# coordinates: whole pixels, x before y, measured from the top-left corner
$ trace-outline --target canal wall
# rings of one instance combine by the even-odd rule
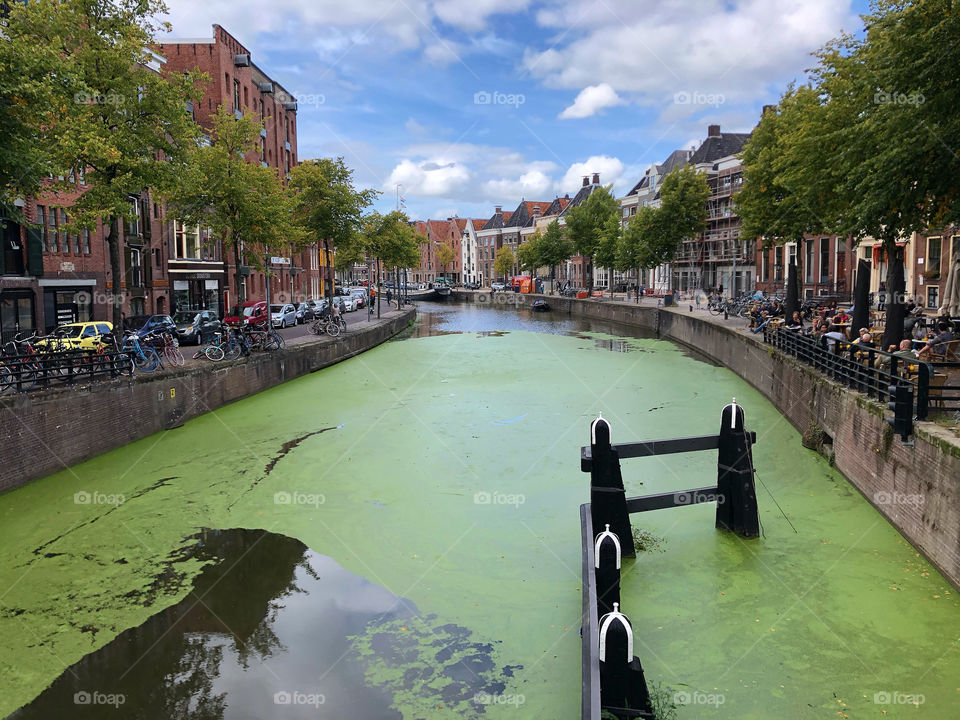
[[[950,431],[929,422],[916,422],[912,446],[903,445],[885,420],[891,413],[884,405],[849,389],[809,367],[763,343],[761,338],[700,312],[689,313],[688,308],[657,308],[654,299],[645,300],[646,305],[507,293],[458,293],[455,300],[528,311],[533,299],[546,298],[553,313],[623,323],[657,332],[660,337],[686,345],[730,369],[768,398],[812,446],[816,447],[893,525],[944,574],[956,588],[960,589],[960,442]]]
[[[245,360],[201,365],[155,376],[145,374],[82,386],[67,387],[0,398],[0,491],[12,489],[156,432],[178,427],[188,420],[307,373],[319,370],[375,347],[408,327],[417,314],[413,308],[368,328],[352,330],[339,338],[295,345],[280,353],[258,353]]]

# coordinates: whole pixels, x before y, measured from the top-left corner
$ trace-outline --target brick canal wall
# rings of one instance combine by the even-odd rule
[[[835,467],[918,549],[959,589],[960,585],[960,441],[947,430],[929,422],[915,423],[914,446],[904,446],[885,420],[889,412],[886,406],[848,389],[763,343],[758,336],[750,335],[698,313],[682,309],[656,308],[654,300],[645,300],[646,305],[498,293],[458,293],[459,301],[527,310],[535,297],[546,297],[553,313],[618,322],[653,330],[663,338],[687,345],[730,369],[767,397],[800,433],[824,438],[821,452],[832,459]]]
[[[289,380],[334,364],[381,344],[409,326],[415,316],[415,309],[411,309],[370,328],[353,330],[337,339],[296,345],[281,353],[257,353],[248,360],[201,365],[157,376],[140,374],[130,378],[0,398],[0,449],[0,491],[9,490],[159,431],[176,427],[192,418]]]

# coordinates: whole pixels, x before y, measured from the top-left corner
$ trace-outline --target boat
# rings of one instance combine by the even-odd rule
[[[450,296],[452,289],[445,278],[438,278],[433,284],[434,293],[437,299],[441,299]]]
[[[549,305],[546,300],[542,299],[537,299],[532,303],[531,308],[533,311],[542,312],[549,311],[550,309]]]

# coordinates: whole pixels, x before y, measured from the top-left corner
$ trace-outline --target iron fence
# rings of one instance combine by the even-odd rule
[[[129,355],[122,352],[100,352],[84,350],[74,350],[52,353],[7,354],[0,357],[0,395],[25,392],[35,389],[69,385],[79,382],[107,379],[133,373],[133,364]]]

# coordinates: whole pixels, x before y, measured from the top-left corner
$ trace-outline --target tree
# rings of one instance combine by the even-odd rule
[[[516,258],[513,252],[509,246],[504,245],[496,253],[494,264],[494,269],[497,276],[505,279],[511,272],[516,263]]]
[[[663,234],[658,226],[662,217],[654,207],[644,206],[631,218],[622,233],[617,247],[616,264],[620,269],[651,269],[671,259],[663,251],[659,241]]]
[[[583,257],[586,265],[587,273],[588,292],[592,292],[593,282],[592,260],[610,216],[619,217],[619,206],[611,191],[611,186],[596,188],[582,204],[571,209],[567,214],[566,229],[575,252]]]
[[[528,271],[533,278],[536,273],[536,269],[542,265],[542,254],[543,238],[540,232],[535,232],[524,242],[518,246],[516,257],[517,266],[523,271]]]
[[[119,220],[134,217],[136,200],[147,187],[161,194],[175,186],[183,171],[183,160],[189,148],[195,144],[199,129],[185,111],[186,101],[198,97],[197,77],[190,75],[162,76],[148,66],[152,59],[145,50],[164,26],[155,18],[166,9],[160,0],[36,0],[11,14],[15,40],[4,52],[27,48],[41,53],[41,65],[52,47],[59,61],[50,81],[54,89],[37,90],[37,98],[63,97],[64,89],[74,92],[68,103],[53,106],[56,117],[42,129],[39,142],[46,146],[48,167],[71,169],[73,178],[50,185],[53,191],[82,190],[71,211],[73,218],[66,230],[93,229],[102,218],[108,226],[107,239],[113,294],[122,299]],[[123,303],[113,302],[114,331],[120,332]],[[76,185],[81,172],[85,177],[85,187]],[[19,117],[29,125],[32,119]],[[37,65],[28,62],[33,72]]]
[[[550,267],[551,281],[555,280],[556,266],[568,260],[573,254],[573,244],[560,226],[558,220],[554,219],[546,228],[542,234],[542,239],[539,246],[540,252],[540,265]]]
[[[788,133],[802,122],[803,114],[816,111],[817,100],[809,86],[795,89],[790,87],[783,96],[778,107],[766,110],[744,148],[741,158],[744,181],[742,189],[732,198],[742,222],[739,238],[746,241],[759,241],[763,249],[793,241],[801,248],[806,234],[826,232],[827,227],[817,209],[824,204],[821,185],[815,178],[797,186],[788,183],[788,169],[794,161]],[[802,258],[803,252],[797,252],[798,258]],[[795,288],[798,297],[800,288]]]
[[[302,247],[307,240],[301,229],[292,222],[293,203],[275,170],[247,160],[247,156],[257,152],[262,124],[248,116],[237,118],[223,105],[212,118],[210,142],[196,145],[189,155],[187,169],[180,184],[169,196],[171,207],[184,221],[208,226],[211,231],[211,242],[229,243],[233,253],[235,279],[240,303],[246,300],[242,268],[248,265],[267,273],[267,257]]]
[[[707,203],[710,191],[704,175],[695,170],[691,165],[676,168],[666,175],[661,184],[660,194],[661,202],[657,210],[657,233],[652,250],[653,255],[662,262],[673,262],[680,250],[684,241],[693,238],[703,231],[706,226],[705,218]]]
[[[364,218],[361,232],[355,235],[352,242],[345,247],[345,251],[359,257],[374,257],[386,267],[402,268],[411,267],[419,263],[421,236],[414,228],[405,213],[394,211],[385,215],[375,212]],[[377,295],[379,318],[380,298],[379,287]]]
[[[608,216],[601,230],[600,237],[594,255],[594,260],[597,265],[608,269],[611,274],[609,286],[612,290],[612,269],[622,269],[618,264],[618,248],[621,242],[622,226],[619,213]]]
[[[325,158],[307,161],[293,168],[289,184],[294,196],[294,216],[296,221],[312,239],[323,244],[325,255],[329,259],[331,248],[338,250],[348,248],[356,239],[364,224],[364,213],[380,192],[370,189],[358,190],[353,187],[353,172],[345,163],[341,156],[335,159]],[[334,281],[330,267],[325,295],[332,296]]]
[[[455,256],[453,248],[447,244],[442,242],[436,244],[434,255],[437,262],[445,274],[448,265],[453,262]]]
[[[67,175],[73,164],[57,167],[53,151],[52,131],[58,120],[75,109],[74,97],[82,86],[74,68],[63,61],[57,43],[51,41],[66,29],[69,16],[65,11],[54,12],[50,2],[12,4],[0,41],[0,134],[3,140],[0,144],[0,218],[7,217],[22,222],[26,221],[22,211],[13,203],[19,198],[39,194],[48,176]]]

